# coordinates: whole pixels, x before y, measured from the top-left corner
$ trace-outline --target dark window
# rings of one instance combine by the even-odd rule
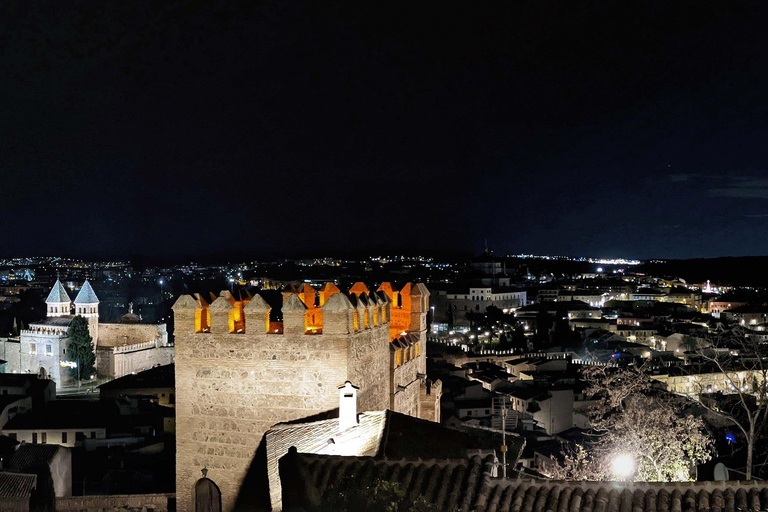
[[[16,441],[17,439],[17,434],[15,433],[9,433],[8,436],[10,440]]]
[[[93,439],[97,438],[96,437],[96,432],[94,431],[93,430],[90,434],[90,438]]]
[[[62,432],[61,437],[61,442],[63,443],[67,443],[67,432]]]
[[[32,442],[33,444],[37,444],[38,440],[38,434],[35,432],[33,432],[32,437]]]
[[[170,393],[169,396],[169,404],[175,404],[175,393]]]
[[[46,444],[47,442],[47,433],[45,432],[44,431],[41,435],[41,442],[42,444]]]

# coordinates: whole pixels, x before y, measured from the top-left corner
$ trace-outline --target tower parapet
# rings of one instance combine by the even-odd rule
[[[386,290],[391,290],[391,286],[386,283],[376,292],[371,292],[361,283],[357,283],[349,294],[342,293],[332,283],[327,283],[318,291],[308,285],[301,288],[292,287],[283,291],[283,304],[280,310],[281,322],[270,322],[271,306],[258,294],[238,300],[226,289],[209,304],[197,293],[194,299],[188,295],[181,295],[173,307],[179,332],[243,334],[296,334],[317,335],[322,334],[330,327],[333,332],[353,333],[388,325],[391,340],[403,332],[418,331],[426,328],[424,316],[427,306],[415,308],[412,312],[401,305],[394,309],[392,299]],[[401,291],[392,293],[394,297],[406,297],[406,304],[417,303],[411,300],[411,290],[420,295],[426,288],[422,285],[413,289],[410,284],[403,289],[409,292],[404,296]]]

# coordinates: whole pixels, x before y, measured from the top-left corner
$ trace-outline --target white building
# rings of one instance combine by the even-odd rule
[[[485,312],[489,306],[493,306],[502,310],[516,309],[527,305],[527,292],[511,288],[493,288],[489,286],[478,286],[471,287],[467,290],[448,292],[446,296],[449,307],[453,310],[454,321],[457,325],[462,323],[467,312]]]

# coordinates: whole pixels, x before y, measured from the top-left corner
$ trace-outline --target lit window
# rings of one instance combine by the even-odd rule
[[[47,346],[46,344],[46,355],[50,356],[51,354],[52,356],[52,345],[48,344]]]
[[[34,343],[30,343],[30,354],[35,355],[36,353],[36,344]]]

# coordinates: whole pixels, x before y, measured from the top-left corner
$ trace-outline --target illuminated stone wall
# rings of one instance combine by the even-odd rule
[[[57,333],[48,334],[30,330],[22,330],[20,338],[20,373],[26,373],[39,374],[41,368],[45,370],[47,376],[55,381],[57,388],[72,385],[76,383],[70,374],[68,368],[62,368],[60,362],[69,359],[66,353],[68,347],[69,339],[65,334]]]
[[[150,343],[144,343],[133,348],[129,346],[117,348],[113,347],[96,347],[96,367],[97,373],[100,378],[116,379],[132,373],[146,370],[159,365],[166,365],[174,362],[174,346],[160,346]]]
[[[166,344],[168,340],[168,336],[165,324],[99,323],[99,338],[97,346],[114,347],[137,344],[152,341],[156,341],[161,345]]]
[[[392,409],[418,416],[421,380],[419,374],[425,371],[426,324],[418,317],[426,314],[426,307],[414,317],[411,311],[392,307],[416,326],[413,337],[422,340],[419,354],[395,376],[390,363],[390,303],[387,295],[371,293],[357,286],[349,296],[325,285],[316,298],[308,285],[284,295],[282,333],[267,333],[270,308],[259,295],[245,301],[237,301],[226,291],[209,305],[198,298],[181,296],[174,307],[175,323],[177,473],[177,505],[179,511],[191,511],[193,507],[193,488],[205,466],[209,476],[221,489],[224,510],[232,510],[242,481],[265,432],[274,424],[305,417],[338,407],[338,387],[348,379],[358,387],[358,411]],[[394,376],[405,389],[393,406],[391,380]],[[416,294],[427,292],[422,284]]]

